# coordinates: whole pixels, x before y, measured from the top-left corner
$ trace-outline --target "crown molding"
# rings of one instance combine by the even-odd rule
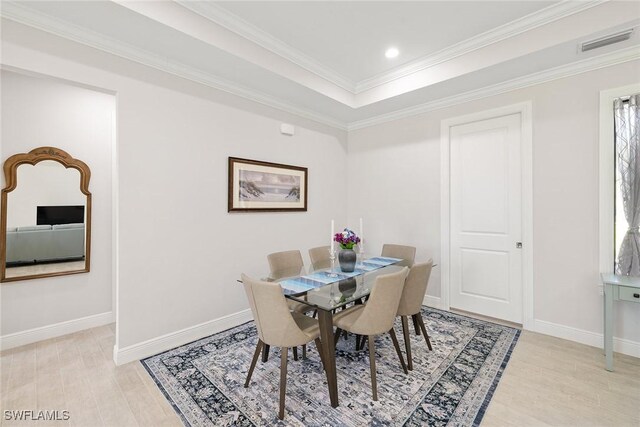
[[[607,0],[573,1],[564,0],[501,26],[497,27],[431,54],[422,57],[400,66],[392,70],[355,83],[355,95],[376,87],[404,77],[479,49],[555,21],[605,3]]]
[[[355,92],[355,84],[351,80],[302,52],[294,48],[277,38],[247,22],[234,14],[212,2],[196,2],[188,0],[174,0],[174,2],[191,11],[237,34],[299,66],[351,93]]]
[[[212,21],[278,55],[330,82],[356,95],[373,88],[407,76],[433,66],[544,25],[599,5],[608,0],[575,1],[565,0],[465,40],[434,53],[422,57],[383,73],[361,81],[355,82],[319,62],[275,37],[249,23],[226,9],[211,2],[196,2],[185,0],[173,0],[183,7]]]
[[[623,49],[542,71],[463,93],[429,102],[362,120],[350,122],[346,130],[351,131],[368,127],[417,115],[508,92],[591,71],[631,61],[640,59],[640,47],[632,46]]]
[[[640,47],[634,46],[579,61],[452,96],[349,123],[297,106],[250,88],[245,87],[192,67],[172,61],[167,58],[102,35],[87,29],[56,19],[14,2],[3,0],[0,13],[2,17],[115,55],[216,89],[221,90],[264,105],[339,129],[351,131],[460,104],[578,74],[634,60],[640,59]],[[588,3],[593,6],[600,1]]]
[[[165,57],[100,34],[86,28],[46,15],[13,1],[2,1],[0,16],[5,18],[79,43],[192,81],[271,107],[339,129],[346,130],[346,123],[310,110],[298,107],[280,99],[253,89],[246,87],[192,67],[171,60]]]

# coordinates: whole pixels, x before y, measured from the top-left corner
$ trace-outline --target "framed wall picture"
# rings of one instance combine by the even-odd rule
[[[273,211],[307,211],[308,168],[260,161],[229,157],[228,172],[228,212]]]

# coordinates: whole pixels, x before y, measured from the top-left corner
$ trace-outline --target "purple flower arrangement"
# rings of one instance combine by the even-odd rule
[[[338,243],[342,249],[353,249],[353,246],[359,243],[362,240],[351,230],[346,227],[342,233],[336,233],[334,237],[334,241]]]

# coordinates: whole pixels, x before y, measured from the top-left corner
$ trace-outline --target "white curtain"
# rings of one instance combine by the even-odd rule
[[[620,178],[620,192],[622,196],[625,217],[629,227],[621,244],[618,257],[617,269],[616,273],[621,275],[640,276],[640,136],[638,132],[640,125],[640,113],[637,108],[640,101],[640,94],[631,96],[627,102],[620,99],[615,100],[614,105],[616,154],[618,162],[618,170]]]

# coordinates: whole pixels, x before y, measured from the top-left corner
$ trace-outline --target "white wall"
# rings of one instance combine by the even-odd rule
[[[346,137],[337,133],[310,129],[300,120],[288,116],[282,120],[297,123],[296,136],[289,137],[279,134],[280,120],[228,107],[218,102],[216,94],[203,88],[199,90],[211,98],[203,98],[136,81],[119,88],[120,250],[119,321],[121,348],[170,332],[185,328],[246,309],[248,305],[241,285],[236,281],[242,272],[261,278],[268,272],[266,253],[292,249],[304,250],[328,242],[330,219],[344,220],[346,216],[343,198],[347,194],[337,190],[346,179]],[[229,155],[308,167],[308,212],[284,213],[227,213],[227,162]]]
[[[89,189],[93,196],[91,273],[4,283],[0,285],[1,315],[1,334],[5,339],[9,335],[83,318],[112,312],[112,221],[111,162],[113,115],[115,108],[115,96],[71,85],[63,82],[29,76],[3,70],[1,74],[2,140],[0,157],[2,161],[14,154],[27,152],[39,146],[53,146],[58,147],[88,164],[92,173]],[[72,171],[76,176],[78,192],[79,186],[78,172]],[[107,314],[100,319],[108,319]]]
[[[635,83],[640,75],[640,62],[635,61],[428,113],[356,131],[349,133],[349,161],[354,171],[349,180],[349,222],[355,224],[359,216],[366,217],[368,250],[378,251],[384,242],[404,242],[418,247],[417,260],[432,257],[437,264],[440,257],[440,122],[444,119],[530,100],[533,104],[533,178],[534,310],[534,319],[579,330],[577,334],[602,332],[602,298],[599,294],[598,241],[598,148],[599,90]],[[634,303],[620,302],[615,336],[640,343],[640,313]],[[440,270],[435,267],[428,291],[429,295],[440,297]]]
[[[109,55],[12,22],[3,21],[3,62],[8,65],[117,91],[118,233],[118,274],[118,349],[130,348],[149,340],[248,309],[248,304],[241,285],[236,281],[242,272],[255,276],[263,275],[268,269],[266,254],[275,251],[300,248],[305,256],[308,248],[327,243],[331,217],[341,226],[346,222],[346,133]],[[235,156],[309,167],[309,204],[307,213],[227,213],[227,156]],[[281,135],[278,128],[282,122],[293,123],[297,128],[294,137]]]

